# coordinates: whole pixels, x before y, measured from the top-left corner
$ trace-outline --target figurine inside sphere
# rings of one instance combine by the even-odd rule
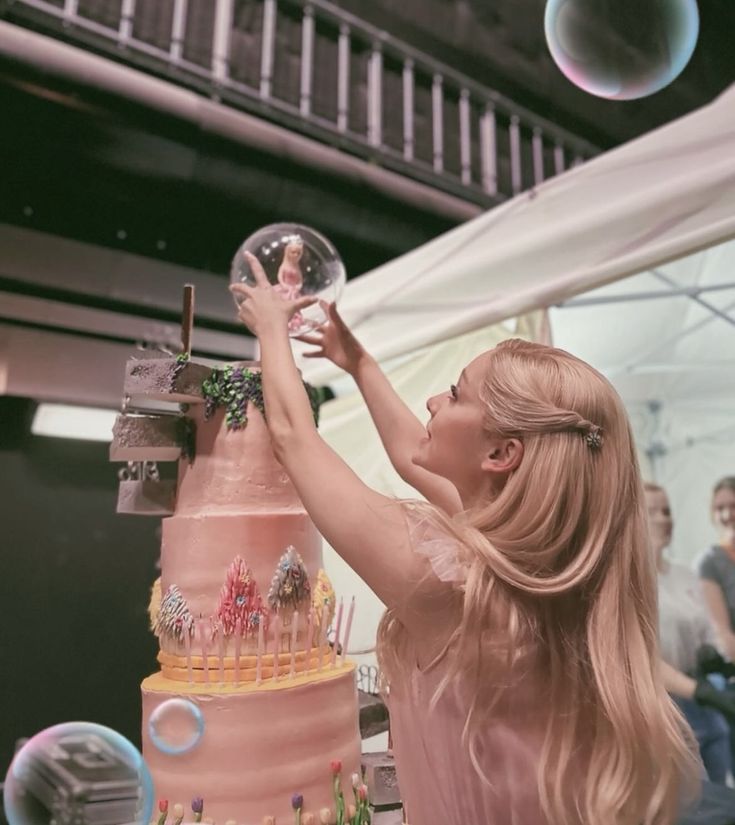
[[[235,254],[230,271],[230,282],[255,286],[256,282],[244,253],[248,252],[257,257],[274,289],[286,300],[292,300],[304,296],[315,296],[328,302],[337,301],[341,295],[346,279],[345,269],[338,252],[328,239],[312,228],[298,224],[281,223],[269,225],[258,230],[244,241]],[[316,303],[295,313],[289,323],[289,335],[295,336],[312,330],[326,321],[326,316],[319,304]],[[235,294],[235,301],[239,305],[243,297]]]

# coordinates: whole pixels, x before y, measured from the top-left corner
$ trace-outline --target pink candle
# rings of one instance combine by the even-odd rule
[[[337,611],[334,643],[331,654],[331,659],[330,663],[331,667],[335,667],[336,663],[336,659],[339,643],[343,610],[343,600],[341,597],[340,600]]]
[[[191,652],[191,635],[193,631],[193,628],[185,628],[185,634],[184,638],[186,651],[187,668],[188,676],[188,682],[193,683],[192,659]]]
[[[261,615],[258,627],[258,636],[256,656],[256,683],[257,685],[261,684],[262,678],[262,661],[264,645],[264,623],[262,615]]]
[[[273,665],[273,680],[274,682],[278,680],[279,659],[280,647],[280,634],[281,626],[280,617],[277,612],[274,619],[274,642]]]
[[[326,609],[323,609],[319,635],[319,639],[318,662],[317,671],[320,672],[322,668],[323,656],[324,650],[326,646],[327,635],[326,616]]]
[[[235,645],[234,654],[235,658],[234,677],[235,685],[238,686],[240,681],[240,661],[242,638],[242,619],[238,618],[236,622],[235,637]]]
[[[204,675],[204,680],[208,685],[210,681],[209,673],[208,658],[208,652],[205,627],[206,622],[203,620],[199,620],[199,629],[200,643],[203,661]]]
[[[355,607],[355,597],[353,596],[351,600],[350,606],[348,611],[342,648],[341,664],[344,665],[347,653],[347,649]]]
[[[313,643],[313,612],[310,608],[308,613],[307,628],[306,652],[304,670],[306,673],[310,667],[310,656]]]
[[[220,684],[224,685],[225,679],[224,663],[225,651],[225,640],[224,633],[220,627],[218,634],[218,644],[219,666],[219,674]]]
[[[290,671],[289,675],[292,680],[295,675],[296,649],[298,629],[299,619],[299,615],[297,611],[294,611],[292,624],[290,660]]]

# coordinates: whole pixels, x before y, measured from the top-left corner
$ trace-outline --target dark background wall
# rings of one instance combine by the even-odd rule
[[[18,738],[29,736],[55,723],[80,720],[109,725],[140,746],[140,681],[156,669],[157,642],[148,628],[147,605],[159,555],[158,519],[116,515],[117,467],[107,462],[108,444],[30,436],[32,404],[23,399],[0,398],[0,518],[3,524],[0,545],[0,674],[0,773],[3,777]]]

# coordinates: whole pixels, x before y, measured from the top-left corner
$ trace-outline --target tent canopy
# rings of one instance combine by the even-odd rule
[[[499,334],[494,324],[548,306],[554,343],[581,356],[609,376],[627,404],[641,453],[644,473],[669,487],[677,520],[674,555],[692,558],[713,535],[707,509],[712,482],[720,475],[735,474],[735,317],[728,314],[735,302],[735,87],[731,87],[710,105],[551,180],[348,284],[340,304],[341,312],[368,350],[392,370],[397,378],[411,374],[402,396],[418,414],[439,373],[445,382],[461,370],[476,344],[493,342]],[[327,405],[323,431],[349,462],[358,465],[370,441],[368,420],[361,406],[345,396]],[[340,373],[329,363],[303,360],[304,377],[315,383],[333,382]],[[385,467],[373,467],[366,481],[394,493]]]
[[[735,237],[735,87],[731,87],[711,105],[575,168],[347,284],[339,309],[364,344],[381,362],[543,306],[551,306],[586,291],[679,258]],[[337,373],[327,365],[304,365],[305,374],[315,382],[327,382]]]

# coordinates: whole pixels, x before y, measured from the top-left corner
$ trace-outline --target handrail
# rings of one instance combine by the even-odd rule
[[[262,27],[237,28],[234,0],[215,0],[207,9],[212,34],[205,44],[204,65],[186,53],[196,36],[187,32],[188,0],[173,0],[165,43],[145,41],[136,29],[136,11],[160,8],[155,0],[122,0],[117,19],[94,19],[81,13],[79,0],[15,0],[10,9],[23,25],[23,11],[61,25],[64,39],[88,46],[90,34],[115,51],[115,57],[151,72],[151,57],[165,69],[177,69],[168,79],[183,85],[208,85],[210,94],[227,105],[265,117],[328,144],[485,208],[535,186],[598,153],[598,148],[465,75],[326,0],[261,0]],[[296,87],[282,94],[274,82],[283,57],[278,38],[283,24],[300,26],[300,54]],[[331,100],[327,116],[314,103],[317,48],[331,48],[335,76],[321,77],[322,97]],[[257,77],[241,80],[251,56],[232,52],[232,35],[236,32],[258,41]],[[363,111],[355,110],[355,100],[363,100]]]

